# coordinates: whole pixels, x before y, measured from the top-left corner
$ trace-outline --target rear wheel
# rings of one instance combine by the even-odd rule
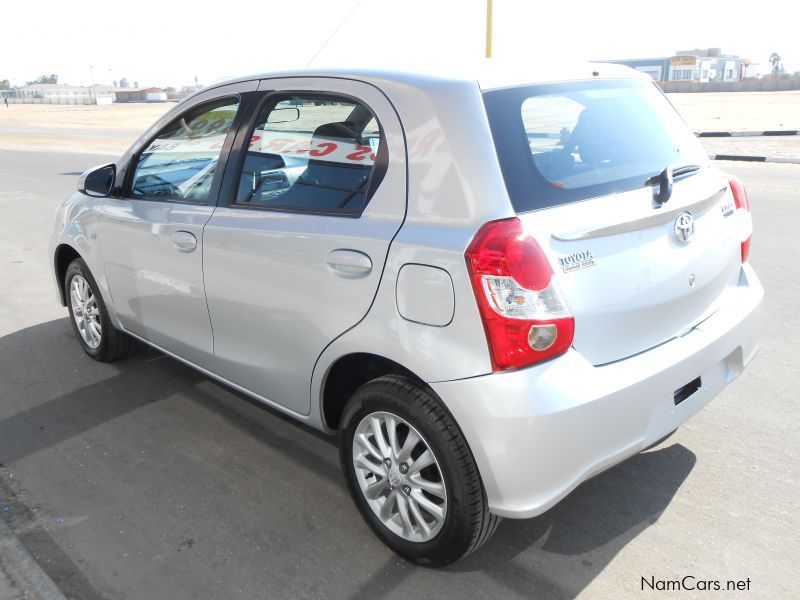
[[[126,334],[115,329],[110,320],[106,306],[99,292],[98,287],[83,259],[75,259],[69,265],[66,272],[64,286],[69,311],[73,328],[84,351],[95,360],[109,362],[123,358],[128,355],[133,346],[133,339]]]
[[[350,491],[360,511],[377,536],[395,552],[416,563],[433,566],[450,564],[473,552],[489,539],[501,519],[489,513],[484,490],[473,457],[460,430],[432,392],[402,377],[386,376],[369,382],[357,390],[345,408],[340,433],[340,457]]]

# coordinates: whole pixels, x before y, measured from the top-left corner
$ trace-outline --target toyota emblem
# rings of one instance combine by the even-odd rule
[[[688,212],[681,212],[676,218],[674,224],[674,233],[676,240],[682,243],[687,243],[691,242],[694,236],[694,220],[692,215]]]

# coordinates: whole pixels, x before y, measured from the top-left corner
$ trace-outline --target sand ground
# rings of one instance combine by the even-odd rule
[[[784,92],[692,93],[668,94],[668,97],[695,131],[746,131],[800,129],[800,91],[788,91]]]
[[[120,154],[149,126],[172,107],[175,103],[156,103],[152,104],[117,104],[106,106],[77,106],[13,104],[7,109],[0,104],[0,148],[8,149],[47,150]],[[670,94],[670,99],[694,131],[746,131],[772,129],[800,129],[800,91],[777,92]],[[783,156],[800,156],[800,136],[792,138],[770,139],[751,138],[743,140],[704,140],[711,154],[721,153],[736,154],[765,154]]]

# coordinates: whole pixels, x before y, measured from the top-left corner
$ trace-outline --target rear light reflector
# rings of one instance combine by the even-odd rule
[[[533,325],[528,335],[528,343],[534,350],[541,351],[549,349],[555,342],[558,336],[558,332],[556,326],[552,324],[548,324],[544,325]]]
[[[736,176],[729,176],[729,186],[731,190],[736,208],[738,210],[742,210],[751,214],[751,207],[744,187],[741,181]],[[741,244],[741,259],[743,263],[748,261],[751,238],[751,233]],[[752,219],[751,215],[747,216]]]
[[[741,243],[741,253],[742,263],[747,262],[749,255],[751,240],[752,236],[747,238],[744,242]]]
[[[574,333],[574,319],[559,289],[548,260],[535,240],[525,233],[518,217],[486,223],[478,232],[465,253],[466,260],[486,334],[494,372],[523,367],[563,354],[571,345]]]

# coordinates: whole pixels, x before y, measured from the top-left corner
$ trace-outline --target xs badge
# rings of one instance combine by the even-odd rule
[[[591,251],[587,250],[581,252],[577,252],[567,256],[558,259],[564,273],[568,273],[577,270],[594,266],[596,263]]]

